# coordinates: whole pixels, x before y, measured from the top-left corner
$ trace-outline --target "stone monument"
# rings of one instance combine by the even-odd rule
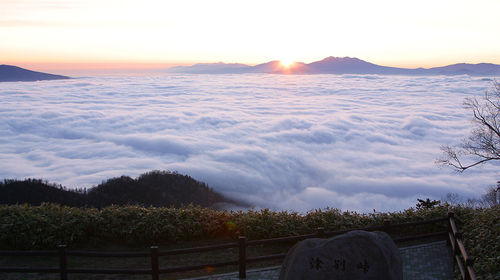
[[[283,263],[280,274],[280,280],[295,280],[302,279],[321,280],[325,279],[334,280],[360,280],[364,279],[377,280],[402,280],[402,259],[395,244],[388,234],[381,232],[370,232],[355,230],[342,235],[327,239],[317,239],[319,238],[308,239],[300,242],[290,249]]]

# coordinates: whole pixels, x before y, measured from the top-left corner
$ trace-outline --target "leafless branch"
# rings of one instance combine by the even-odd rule
[[[464,103],[465,107],[472,110],[473,118],[475,126],[471,134],[467,139],[463,141],[462,145],[453,147],[447,146],[440,147],[443,152],[443,157],[435,162],[441,165],[453,167],[457,172],[462,172],[472,167],[491,161],[500,160],[500,84],[495,81],[494,84],[493,92],[486,92],[480,101],[476,98],[465,98]]]

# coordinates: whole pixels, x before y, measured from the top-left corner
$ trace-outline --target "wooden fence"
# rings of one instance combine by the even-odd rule
[[[61,280],[68,280],[68,274],[102,274],[151,275],[153,280],[158,280],[161,274],[199,270],[209,267],[213,268],[234,265],[238,265],[239,278],[246,278],[246,264],[272,260],[283,259],[287,254],[275,254],[248,258],[246,252],[247,246],[270,244],[275,244],[287,242],[295,242],[310,238],[326,238],[346,233],[352,230],[359,230],[372,231],[379,230],[391,233],[408,227],[442,223],[447,222],[448,230],[432,232],[418,235],[394,237],[393,240],[397,243],[433,238],[446,239],[453,251],[455,261],[464,280],[477,280],[473,268],[473,259],[467,255],[461,236],[456,227],[453,213],[449,213],[447,217],[417,222],[393,224],[389,221],[384,221],[384,225],[338,231],[325,232],[323,228],[318,228],[315,233],[288,237],[248,241],[246,237],[240,236],[237,242],[227,243],[218,245],[163,251],[159,250],[158,246],[152,246],[149,252],[105,252],[89,251],[67,250],[65,245],[60,245],[57,250],[17,251],[0,251],[0,256],[59,256],[59,266],[50,268],[34,267],[0,267],[0,272],[9,273],[58,273]],[[68,268],[67,261],[68,256],[93,257],[118,257],[123,258],[146,257],[150,258],[151,269],[90,269]],[[238,259],[230,261],[187,266],[163,268],[159,266],[159,258],[163,256],[170,256],[219,250],[229,248],[238,248]]]
[[[462,240],[462,236],[460,232],[458,232],[455,222],[453,213],[448,213],[448,227],[449,225],[448,234],[448,241],[452,249],[454,256],[456,262],[463,280],[476,280],[476,276],[473,267],[473,258],[469,257],[466,251]]]

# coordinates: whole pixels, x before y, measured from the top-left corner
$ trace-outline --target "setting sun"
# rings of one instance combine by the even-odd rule
[[[288,68],[295,62],[289,59],[282,59],[281,58],[280,63],[283,67]]]

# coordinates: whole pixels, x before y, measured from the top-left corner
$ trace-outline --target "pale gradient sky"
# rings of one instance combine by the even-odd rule
[[[406,67],[425,67],[440,66],[460,62],[474,63],[487,62],[500,64],[500,22],[498,14],[500,4],[499,0],[451,1],[446,0],[418,1],[386,0],[374,1],[351,0],[347,1],[290,1],[184,0],[180,1],[122,0],[0,0],[0,64],[33,65],[68,67],[79,65],[83,67],[96,63],[103,65],[114,63],[112,67],[134,63],[141,67],[157,64],[163,67],[173,64],[191,64],[197,62],[236,62],[255,64],[277,59],[311,62],[330,56],[351,56],[382,65]]]

